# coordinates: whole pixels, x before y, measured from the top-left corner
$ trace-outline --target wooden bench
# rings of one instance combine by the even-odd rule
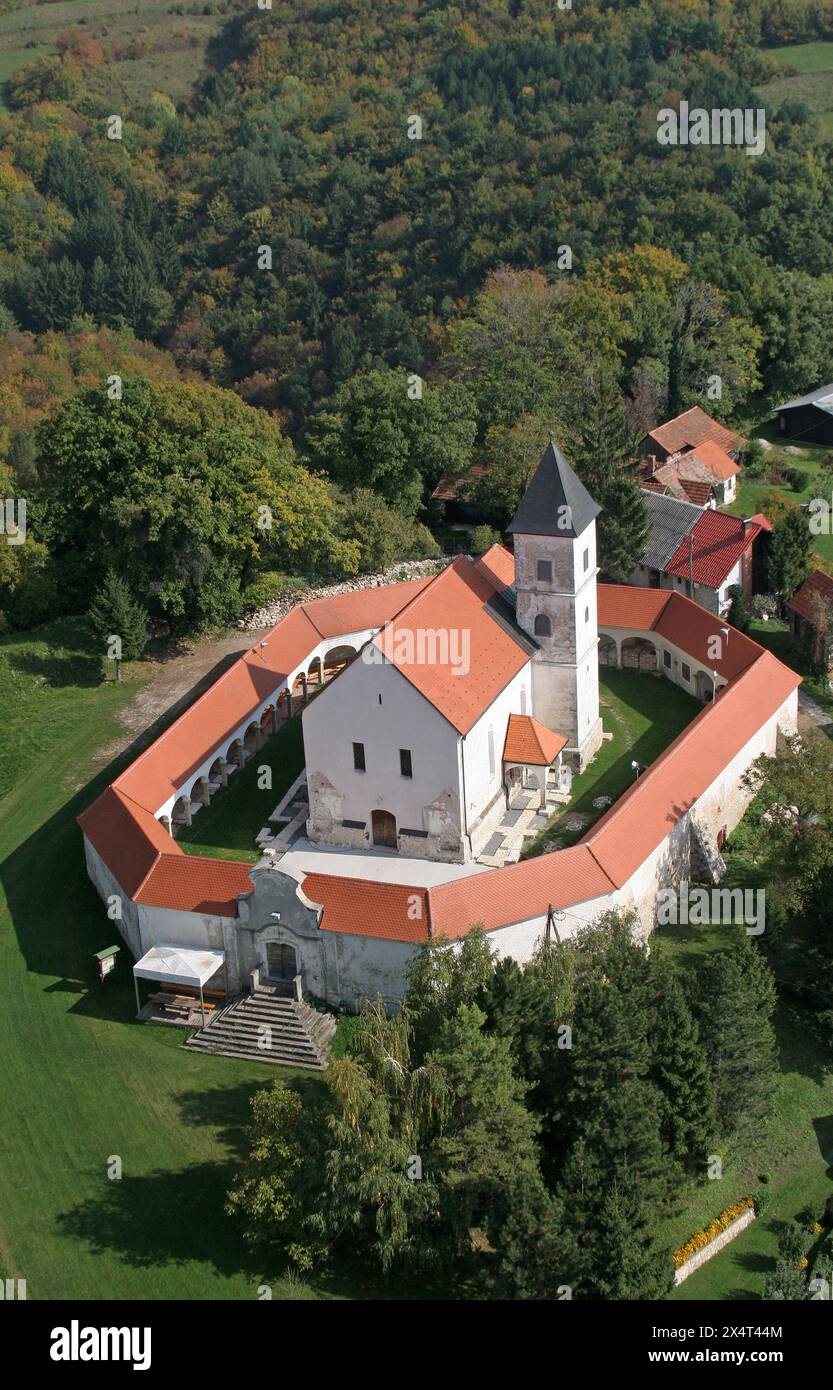
[[[160,1006],[166,1012],[189,1016],[192,1012],[200,1010],[200,1000],[193,996],[183,996],[165,992],[148,996],[150,1001]],[[206,1014],[213,1012],[217,1006],[213,1003],[207,1001],[204,1005]]]

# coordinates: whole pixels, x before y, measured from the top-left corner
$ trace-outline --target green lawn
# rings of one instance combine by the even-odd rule
[[[216,792],[209,807],[200,809],[194,817],[191,827],[182,829],[176,837],[187,853],[255,862],[259,857],[255,841],[257,833],[267,825],[269,816],[304,767],[303,741],[300,716],[296,716],[271,737],[243,768],[234,773],[227,787]],[[272,784],[268,789],[258,786],[263,779],[262,768],[269,766]]]
[[[788,67],[795,69],[797,73],[777,77],[756,89],[758,97],[762,100],[769,115],[773,115],[786,101],[801,101],[818,116],[823,126],[833,135],[833,84],[829,78],[833,67],[833,42],[818,41],[804,44],[778,47],[767,51]]]
[[[766,510],[764,500],[766,493],[775,491],[794,504],[804,503],[816,497],[825,496],[830,501],[829,486],[826,491],[821,481],[820,466],[823,458],[832,452],[828,446],[813,444],[794,444],[790,441],[782,441],[768,426],[755,430],[755,437],[768,438],[783,448],[785,442],[799,450],[797,454],[786,456],[784,462],[804,475],[803,487],[795,490],[784,486],[775,486],[763,479],[749,480],[743,472],[738,479],[738,492],[734,502],[721,509],[731,515],[747,517]],[[833,535],[817,535],[812,538],[814,551],[833,564]]]
[[[182,1031],[137,1023],[128,952],[101,986],[92,953],[119,939],[85,873],[81,837],[74,818],[137,751],[89,779],[95,753],[119,735],[118,711],[137,691],[144,672],[130,667],[123,685],[103,681],[80,622],[54,623],[30,637],[0,638],[0,722],[3,750],[0,814],[0,1115],[0,1262],[9,1276],[26,1278],[31,1299],[247,1299],[265,1279],[279,1297],[426,1297],[425,1286],[410,1291],[369,1283],[366,1270],[328,1269],[304,1284],[282,1282],[265,1257],[252,1255],[221,1206],[236,1170],[253,1090],[280,1075],[306,1087],[319,1081],[264,1064],[201,1056],[182,1049]],[[122,1181],[108,1181],[106,1167],[114,1154],[123,1161]]]
[[[783,999],[775,1015],[780,1067],[770,1121],[754,1153],[741,1159],[726,1146],[716,1146],[724,1158],[723,1178],[693,1187],[682,1199],[666,1229],[675,1248],[735,1201],[767,1191],[768,1208],[747,1230],[670,1295],[674,1300],[760,1298],[766,1273],[772,1272],[777,1254],[777,1223],[792,1219],[808,1204],[820,1210],[833,1191],[833,1087],[823,1052],[815,1041],[802,1009]],[[660,927],[652,939],[653,949],[669,951],[684,974],[703,954],[728,947],[734,927]],[[762,1171],[772,1175],[767,1185],[758,1180]]]
[[[569,804],[554,817],[524,851],[524,859],[540,854],[546,844],[555,840],[564,846],[576,842],[586,831],[587,826],[571,832],[563,829],[563,821],[578,812],[591,818],[587,825],[602,815],[605,808],[593,808],[593,799],[606,795],[616,800],[634,779],[633,759],[644,767],[650,765],[698,713],[702,706],[694,697],[660,676],[628,670],[602,668],[600,675],[600,706],[605,731],[613,733],[613,738],[603,743],[593,762],[572,782],[573,795]]]

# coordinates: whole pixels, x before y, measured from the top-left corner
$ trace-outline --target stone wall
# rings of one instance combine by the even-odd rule
[[[274,626],[298,604],[371,588],[433,576],[446,566],[455,557],[445,556],[437,560],[403,561],[380,573],[364,575],[332,585],[314,589],[299,588],[279,596],[241,621],[239,627],[252,631]]]
[[[754,1208],[748,1208],[708,1244],[696,1252],[675,1271],[675,1285],[679,1285],[739,1235],[755,1218]]]

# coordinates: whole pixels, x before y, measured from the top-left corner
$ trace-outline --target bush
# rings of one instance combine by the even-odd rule
[[[291,594],[299,594],[306,586],[304,582],[293,576],[288,576],[276,571],[264,571],[253,579],[245,588],[242,595],[242,611],[251,612],[266,606],[273,601]]]
[[[778,1262],[774,1273],[766,1277],[762,1298],[769,1301],[805,1301],[807,1297],[807,1285],[806,1276],[802,1270],[793,1267],[782,1262]]]
[[[760,478],[764,474],[767,463],[767,452],[757,440],[749,440],[742,453],[741,462],[747,477],[751,479]]]
[[[798,1221],[783,1225],[779,1234],[778,1243],[779,1254],[784,1262],[791,1267],[800,1267],[806,1256],[811,1242],[811,1236]]]
[[[781,472],[784,482],[791,490],[799,492],[803,490],[806,482],[805,474],[799,469],[793,466],[788,466],[781,469]]]
[[[484,553],[493,545],[500,542],[500,533],[491,526],[484,524],[474,528],[469,539],[469,547],[471,555],[478,556]]]
[[[778,615],[778,601],[774,596],[767,594],[755,594],[752,599],[749,608],[752,617],[759,619],[772,619]]]

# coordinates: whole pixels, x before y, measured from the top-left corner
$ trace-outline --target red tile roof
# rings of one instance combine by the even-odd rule
[[[435,501],[465,501],[472,485],[487,475],[486,465],[474,463],[462,475],[444,474],[441,478],[431,494],[431,499]]]
[[[551,764],[566,745],[567,738],[549,729],[532,716],[512,714],[509,716],[502,761],[545,766]]]
[[[234,919],[238,916],[238,896],[252,891],[253,885],[249,877],[249,866],[244,863],[215,859],[172,851],[160,855],[135,897],[136,902],[175,910],[216,915]]]
[[[730,682],[762,654],[763,648],[752,639],[685,596],[673,590],[642,589],[623,585],[598,584],[598,624],[601,629],[613,628],[647,632],[654,631],[709,670],[717,670],[720,677]],[[714,656],[716,636],[721,638],[719,656]],[[728,628],[729,638],[723,639],[722,628]]]
[[[339,637],[345,634],[379,627],[394,616],[417,594],[432,581],[430,577],[364,589],[303,603],[303,612],[324,639]],[[283,642],[283,631],[280,624],[267,636],[270,643],[274,636]]]
[[[515,565],[513,552],[503,545],[496,542],[477,560],[477,567],[485,572],[492,582],[500,589],[513,586],[515,578]]]
[[[427,940],[429,933],[428,895],[426,888],[378,881],[313,873],[305,874],[301,885],[304,896],[309,900],[324,907],[320,925],[322,930],[417,943]]]
[[[649,432],[647,439],[655,441],[671,455],[687,448],[694,448],[712,440],[722,449],[728,452],[736,450],[746,442],[743,437],[706,414],[699,406],[695,406]]]
[[[170,850],[173,844],[170,836],[152,813],[126,796],[113,785],[105,790],[77,819],[84,834],[104,860],[118,885],[129,898],[133,899],[147,878],[162,852]]]
[[[665,572],[685,578],[689,577],[689,542],[693,538],[693,576],[695,583],[716,589],[722,585],[743,554],[763,529],[755,522],[744,522],[742,518],[731,516],[725,513],[707,510],[698,519],[691,531],[665,566]]]
[[[372,641],[398,671],[461,733],[467,733],[507,684],[530,661],[530,649],[498,622],[486,606],[496,593],[495,579],[483,568],[464,557],[458,557],[396,615],[396,620],[382,629]],[[450,660],[438,662],[420,660],[419,641],[434,633],[446,634],[450,653],[452,637],[458,642],[457,655],[466,657],[456,665]]]
[[[706,439],[703,443],[681,456],[687,463],[696,462],[700,463],[718,480],[725,481],[738,475],[741,471],[740,465],[727,454],[714,439]]]
[[[631,628],[641,630],[653,628],[672,596],[672,591],[614,584],[598,583],[597,588],[598,627]]]
[[[648,768],[590,830],[583,843],[616,886],[620,888],[659,845],[682,817],[801,682],[801,677],[760,648],[760,654],[745,671],[719,692],[717,700],[705,707],[651,767]]]
[[[463,877],[429,889],[429,897],[432,935],[452,940],[464,937],[475,923],[480,923],[486,931],[545,915],[550,904],[557,909],[603,896],[613,891],[613,883],[585,845],[579,845],[481,874]]]
[[[787,603],[788,608],[812,623],[817,620],[816,605],[819,598],[829,606],[833,606],[833,578],[822,571],[815,570],[811,572],[805,581]]]

